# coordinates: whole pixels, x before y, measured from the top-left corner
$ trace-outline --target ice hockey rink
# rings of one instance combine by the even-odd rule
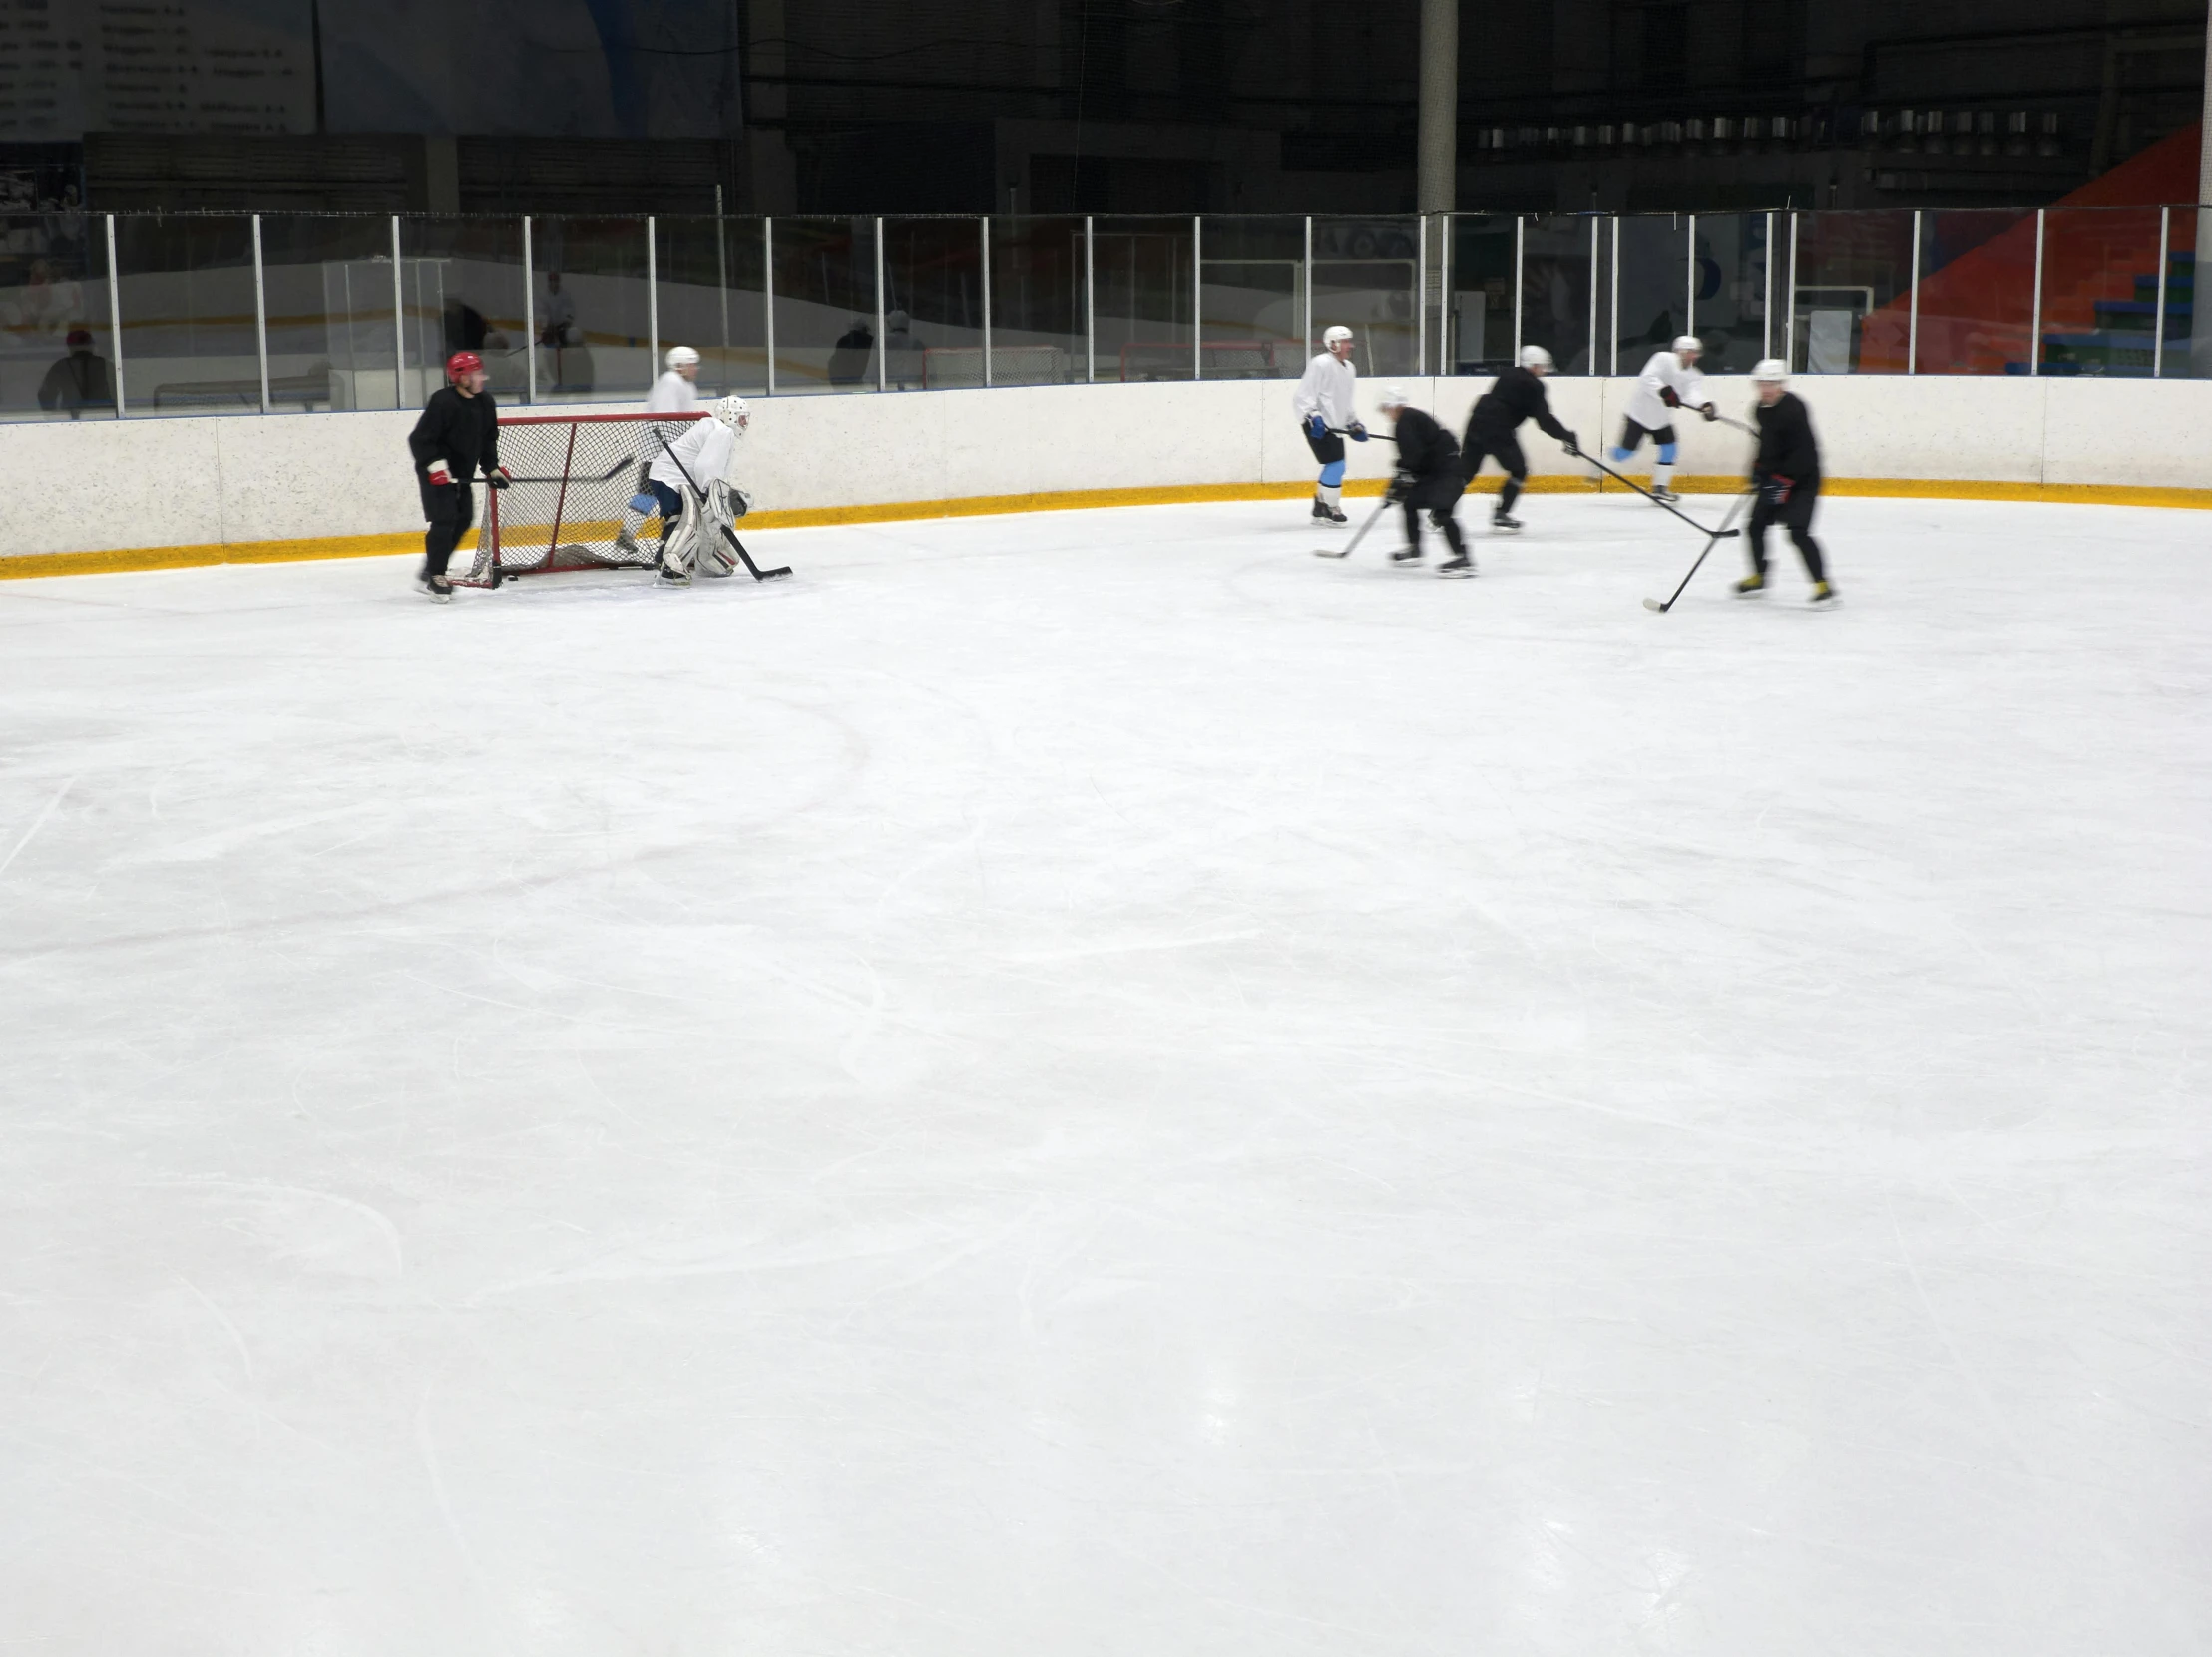
[[[751,539],[796,577],[660,592],[636,576],[562,578],[425,604],[399,558],[0,583],[0,1649],[275,1657],[2199,1657],[2212,1647],[2212,1266],[2205,1033],[2212,1002],[2212,515],[2110,507],[1839,499],[1822,510],[1843,608],[1814,612],[1786,541],[1770,599],[1731,601],[1731,548],[1658,617],[1697,540],[1634,498],[1544,496],[1466,583],[1384,567],[1385,533],[1337,564],[1296,501],[773,531]]]

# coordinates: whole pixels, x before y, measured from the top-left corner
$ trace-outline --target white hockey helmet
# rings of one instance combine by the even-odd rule
[[[1755,364],[1750,377],[1755,383],[1786,384],[1790,377],[1789,363],[1781,359],[1767,358]]]
[[[1555,365],[1549,352],[1540,345],[1531,344],[1523,347],[1519,353],[1518,362],[1521,367],[1532,370],[1540,368],[1550,369]]]
[[[717,400],[712,406],[712,415],[719,423],[733,431],[739,437],[744,436],[749,424],[749,407],[740,396],[728,395]]]
[[[669,370],[698,365],[701,359],[697,351],[687,346],[677,345],[668,349],[664,356],[664,366]]]
[[[1378,395],[1378,406],[1384,410],[1401,409],[1409,406],[1409,396],[1405,388],[1396,382],[1383,385]]]
[[[1702,354],[1702,342],[1695,336],[1685,334],[1674,339],[1671,348],[1675,354]]]
[[[1324,350],[1341,342],[1349,342],[1354,338],[1353,332],[1348,326],[1336,325],[1326,329],[1321,337]]]

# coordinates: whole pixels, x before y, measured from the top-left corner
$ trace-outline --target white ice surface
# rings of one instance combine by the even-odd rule
[[[422,603],[395,560],[0,583],[0,1651],[109,1657],[1612,1657],[1616,1654],[2199,1657],[2212,1647],[2212,1189],[2207,1154],[2212,518],[2121,509],[1838,500],[1823,515],[1848,609],[1813,613],[1786,545],[1770,603],[1730,602],[1723,554],[1670,617],[1648,615],[1695,543],[1637,501],[1538,496],[1474,584],[1312,559],[1303,502],[985,519],[757,536],[797,578],[658,593],[625,576]]]

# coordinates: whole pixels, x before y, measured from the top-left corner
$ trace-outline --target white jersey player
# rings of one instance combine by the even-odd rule
[[[1657,352],[1649,359],[1627,401],[1621,438],[1610,454],[1615,464],[1631,459],[1647,435],[1657,444],[1657,460],[1653,468],[1651,493],[1656,500],[1670,503],[1680,498],[1669,486],[1678,451],[1678,438],[1672,423],[1674,409],[1687,406],[1698,410],[1708,422],[1718,417],[1716,407],[1705,397],[1702,374],[1696,369],[1702,347],[1697,337],[1684,335],[1675,339],[1670,350]]]
[[[652,389],[647,400],[646,412],[655,415],[687,416],[695,411],[697,400],[696,380],[701,360],[699,354],[690,347],[679,345],[669,348],[664,357],[664,370]]]
[[[1324,351],[1311,359],[1293,394],[1292,408],[1320,469],[1312,511],[1313,519],[1340,524],[1348,521],[1340,508],[1341,486],[1345,470],[1344,435],[1365,443],[1369,433],[1356,417],[1354,403],[1356,372],[1351,360],[1354,343],[1352,330],[1341,325],[1328,328],[1323,335]]]
[[[664,532],[661,580],[669,585],[687,585],[693,568],[710,577],[727,577],[736,563],[721,542],[721,528],[746,515],[751,496],[729,482],[728,474],[737,443],[749,427],[749,409],[741,397],[725,396],[712,405],[712,418],[694,422],[649,466],[648,482],[662,513]],[[669,525],[677,526],[671,539]]]

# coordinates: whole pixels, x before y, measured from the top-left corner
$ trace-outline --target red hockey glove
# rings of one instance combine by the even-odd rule
[[[503,490],[509,487],[513,481],[512,474],[509,468],[502,464],[496,466],[486,474],[486,481],[490,488]]]
[[[1795,480],[1784,475],[1774,474],[1767,477],[1764,484],[1765,495],[1770,505],[1779,508],[1786,505],[1794,488]]]
[[[426,476],[429,484],[440,487],[450,485],[453,480],[446,463],[442,460],[434,460],[428,464]]]
[[[1663,404],[1670,409],[1681,408],[1681,401],[1675,390],[1670,386],[1662,386],[1660,390],[1660,397]]]

